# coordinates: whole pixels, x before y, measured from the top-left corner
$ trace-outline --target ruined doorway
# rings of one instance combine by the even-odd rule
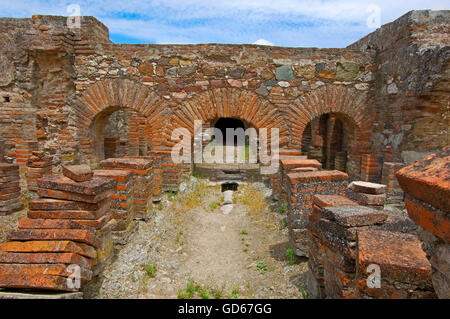
[[[311,120],[307,125],[303,133],[302,140],[302,153],[308,155],[308,158],[316,159],[320,161],[325,169],[336,169],[346,172],[347,170],[346,166],[349,144],[348,146],[349,136],[354,130],[351,123],[342,119],[339,114],[333,113],[327,113]]]
[[[146,156],[151,147],[151,143],[150,128],[144,117],[134,110],[127,108],[110,107],[99,113],[95,118],[91,127],[90,135],[94,161],[97,164],[104,159],[116,157],[131,156]]]
[[[244,132],[245,130],[245,126],[243,122],[241,120],[233,118],[219,118],[216,122],[214,126],[214,128],[219,129],[222,133],[223,139],[223,143],[225,144],[227,140],[227,128],[235,130],[241,128]],[[242,146],[242,145],[238,138],[235,135],[234,140],[234,146]],[[215,138],[215,136],[212,137]]]

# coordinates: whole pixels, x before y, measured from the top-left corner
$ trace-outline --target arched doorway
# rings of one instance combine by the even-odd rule
[[[150,128],[145,118],[137,112],[129,108],[109,107],[98,113],[92,122],[90,130],[90,137],[93,146],[94,164],[98,164],[101,160],[114,157],[121,157],[129,155],[134,156],[145,156],[151,147],[151,139]]]
[[[314,118],[306,125],[302,138],[302,153],[307,155],[310,158],[316,159],[321,162],[324,169],[335,169],[343,171],[348,171],[346,166],[347,160],[349,135],[354,133],[355,127],[350,121],[346,121],[341,114],[335,113],[326,113]]]

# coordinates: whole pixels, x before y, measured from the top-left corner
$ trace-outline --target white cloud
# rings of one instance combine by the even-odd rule
[[[253,42],[253,44],[262,45],[273,46],[275,45],[271,42],[267,40],[263,39],[259,39],[257,41]]]

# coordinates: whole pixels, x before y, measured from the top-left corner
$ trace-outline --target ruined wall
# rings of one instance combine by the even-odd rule
[[[150,150],[167,149],[175,144],[170,137],[176,127],[185,127],[193,132],[193,121],[198,118],[206,122],[222,117],[235,117],[256,128],[267,127],[280,127],[281,146],[302,151],[303,133],[310,121],[324,114],[333,113],[342,122],[347,138],[347,169],[350,179],[358,179],[361,174],[361,159],[364,154],[377,155],[383,161],[408,161],[416,157],[416,152],[427,152],[448,143],[448,49],[448,12],[419,11],[410,13],[345,49],[287,48],[252,45],[203,44],[197,45],[143,45],[114,44],[109,41],[108,29],[95,18],[83,16],[80,29],[68,29],[65,17],[34,16],[30,19],[0,19],[0,34],[5,45],[0,50],[0,67],[2,71],[0,85],[0,136],[4,140],[2,150],[6,161],[24,163],[34,147],[54,155],[55,163],[98,163],[98,135],[93,128],[100,117],[105,120],[117,110],[129,109],[139,115],[129,117],[127,129],[129,145],[120,145],[130,155],[143,155]],[[113,138],[114,128],[108,127],[105,135]],[[381,177],[382,163],[376,175]],[[117,116],[113,124],[122,121]]]
[[[450,43],[449,32],[450,11],[411,11],[393,22],[385,25],[347,48],[359,49],[365,52],[375,52],[377,69],[375,73],[375,82],[371,89],[373,93],[373,106],[375,113],[373,120],[373,132],[372,136],[374,148],[386,162],[402,162],[410,164],[437,150],[450,143],[449,100],[450,58]]]

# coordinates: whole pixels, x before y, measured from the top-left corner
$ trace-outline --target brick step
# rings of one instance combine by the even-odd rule
[[[66,240],[84,243],[88,244],[98,249],[101,245],[101,240],[95,236],[92,231],[78,229],[72,230],[74,229],[43,229],[45,230],[37,229],[26,229],[24,230],[18,230],[12,231],[7,235],[7,239],[11,241],[19,241],[42,240]]]
[[[25,242],[11,241],[3,244],[0,248],[1,251],[6,252],[15,252],[20,253],[25,252],[29,253],[44,252],[58,252],[75,253],[88,258],[96,258],[97,254],[96,250],[91,246],[86,244],[71,242],[73,241],[29,241]]]
[[[38,274],[4,274],[0,273],[0,287],[3,288],[35,289],[40,289],[62,291],[78,291],[78,288],[69,288],[67,284],[67,279],[63,277],[59,276],[46,275]]]
[[[0,274],[7,275],[21,274],[22,275],[38,275],[42,274],[54,276],[68,277],[74,273],[68,270],[68,265],[62,264],[0,264]],[[80,266],[80,279],[83,281],[88,281],[92,279],[92,271],[88,269],[82,268]]]
[[[4,252],[0,252],[0,263],[5,264],[67,264],[67,265],[76,264],[83,268],[90,269],[93,264],[93,260],[87,258],[77,254],[71,253],[24,253]]]

